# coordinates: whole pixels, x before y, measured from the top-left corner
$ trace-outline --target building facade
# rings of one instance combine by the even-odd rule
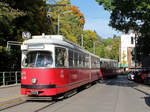
[[[130,33],[128,34],[124,34],[121,36],[120,51],[120,57],[119,55],[120,61],[120,66],[123,67],[131,68],[135,67],[135,63],[133,59],[132,58],[132,54],[131,53],[132,51],[135,47],[135,34],[134,33]]]

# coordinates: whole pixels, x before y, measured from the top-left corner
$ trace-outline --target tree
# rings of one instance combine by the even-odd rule
[[[127,62],[125,59],[126,57],[126,55],[123,50],[123,54],[122,58],[123,62],[122,60],[123,63],[121,63],[125,66]]]
[[[111,12],[110,22],[110,26],[111,26],[117,30],[119,30],[127,33],[128,31],[132,30],[136,33],[138,38],[137,39],[137,48],[138,60],[141,60],[141,57],[144,57],[149,55],[150,53],[150,49],[149,51],[150,45],[147,43],[150,43],[150,38],[149,40],[150,34],[150,14],[150,2],[146,0],[95,0],[101,5],[103,5],[105,9]]]
[[[56,4],[66,4],[66,6],[61,6],[53,7],[50,13],[49,11],[49,13],[51,16],[52,17],[55,29],[57,30],[58,24],[58,15],[60,15],[60,25],[59,30],[60,28],[60,34],[64,35],[66,39],[67,39],[78,44],[80,44],[81,40],[81,35],[83,32],[83,27],[85,22],[83,14],[81,13],[79,9],[75,6],[71,6],[70,1],[71,0],[59,0],[61,1],[57,1]],[[67,12],[69,13],[64,13]]]
[[[49,21],[46,15],[47,15],[47,8],[46,10],[47,5],[44,1],[40,0],[17,0],[0,0],[2,1],[0,5],[1,5],[0,10],[0,14],[3,16],[0,16],[0,25],[3,27],[0,27],[0,38],[1,36],[0,42],[0,46],[4,46],[1,49],[2,52],[0,54],[2,59],[4,59],[5,60],[0,61],[0,65],[3,66],[8,66],[8,67],[17,65],[17,68],[20,68],[20,65],[17,63],[22,63],[20,62],[21,60],[21,52],[19,47],[15,46],[13,46],[11,52],[9,53],[4,50],[4,49],[6,45],[7,41],[23,41],[21,37],[22,32],[26,31],[30,31],[32,35],[45,33],[48,34],[52,34],[51,26]],[[9,63],[10,64],[7,64],[5,59],[7,59],[8,59]],[[10,69],[6,69],[4,70],[8,70]]]
[[[93,53],[94,40],[95,41],[97,41],[98,40],[96,36],[96,33],[90,30],[85,30],[84,33],[83,37],[84,37],[83,41],[84,40],[83,44],[85,49],[86,49],[90,52]]]
[[[12,33],[12,31],[15,26],[13,24],[12,26],[12,21],[17,18],[23,16],[25,16],[25,13],[23,11],[12,9],[14,8],[10,7],[10,5],[6,3],[0,2],[0,27],[1,25],[0,30],[0,38],[1,36],[0,41],[0,46],[4,46],[6,45],[6,41],[10,39],[11,38],[9,38]]]
[[[110,57],[112,59],[119,60],[119,49],[120,41],[120,37],[114,37],[113,39],[111,52]]]
[[[0,30],[0,56],[2,60],[0,62],[0,71],[2,71],[6,70],[4,71],[15,70],[13,69],[17,70],[21,67],[16,65],[19,65],[15,63],[20,62],[21,59],[19,58],[21,57],[19,52],[21,51],[17,50],[18,48],[21,49],[18,47],[14,47],[17,48],[13,50],[16,52],[12,52],[12,50],[9,54],[6,50],[8,49],[6,49],[6,45],[7,41],[15,39],[13,37],[12,39],[13,29],[15,29],[15,25],[12,24],[15,19],[19,17],[25,16],[25,13],[24,12],[17,9],[12,8],[10,5],[4,2],[0,2],[0,27],[1,25]],[[10,63],[7,63],[8,62]]]

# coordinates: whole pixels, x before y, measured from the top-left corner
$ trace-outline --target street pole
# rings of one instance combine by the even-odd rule
[[[64,12],[60,14],[58,14],[58,21],[57,25],[58,23],[57,33],[59,36],[60,32],[60,16],[61,14],[65,14],[73,11],[70,10],[65,12]]]
[[[102,43],[99,41],[94,41],[93,44],[93,51],[94,55],[96,52],[96,48],[94,47],[96,47],[96,43]]]
[[[93,53],[95,54],[95,42],[94,40],[93,46],[93,50],[94,52]]]
[[[59,18],[60,20],[60,14],[58,14],[58,28],[57,33],[59,36],[59,32],[60,22]]]
[[[135,32],[135,69],[137,67],[136,62],[137,64],[136,53],[136,39],[137,37]]]
[[[81,46],[84,47],[83,42],[83,34],[81,34],[81,43],[82,41]]]
[[[56,34],[57,33],[54,27],[52,19],[50,14],[49,13],[52,9],[52,7],[63,6],[63,7],[67,5],[65,4],[53,4],[49,5],[49,10],[48,8],[47,16],[49,20],[53,30],[53,33]]]

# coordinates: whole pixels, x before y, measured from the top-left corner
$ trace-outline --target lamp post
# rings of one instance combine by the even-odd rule
[[[84,49],[84,47],[83,40],[84,42],[83,38],[83,34],[81,34],[81,45]]]
[[[55,30],[51,16],[49,13],[49,11],[50,13],[53,7],[59,7],[57,6],[62,7],[63,5],[63,7],[67,5],[65,4],[52,4],[48,6],[50,7],[49,8],[47,14],[48,19],[52,27],[54,35],[55,33],[56,35],[56,30]]]
[[[137,42],[137,34],[135,32],[135,69],[137,66],[137,53],[136,49],[137,45],[136,46]]]
[[[73,11],[70,11],[72,10],[68,11],[67,11],[60,14],[58,14],[58,28],[57,32],[58,30],[57,34],[59,35],[60,29],[60,15],[65,14]]]
[[[97,43],[102,43],[98,41],[94,41],[93,44],[93,53],[95,54],[96,49],[95,51],[96,42]]]

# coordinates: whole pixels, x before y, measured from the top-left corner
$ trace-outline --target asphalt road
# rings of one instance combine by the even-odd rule
[[[150,87],[132,82],[127,80],[126,76],[118,76],[118,78],[104,81],[104,83],[98,83],[76,94],[69,98],[55,102],[47,101],[34,101],[26,102],[22,104],[3,110],[3,112],[150,112]]]

